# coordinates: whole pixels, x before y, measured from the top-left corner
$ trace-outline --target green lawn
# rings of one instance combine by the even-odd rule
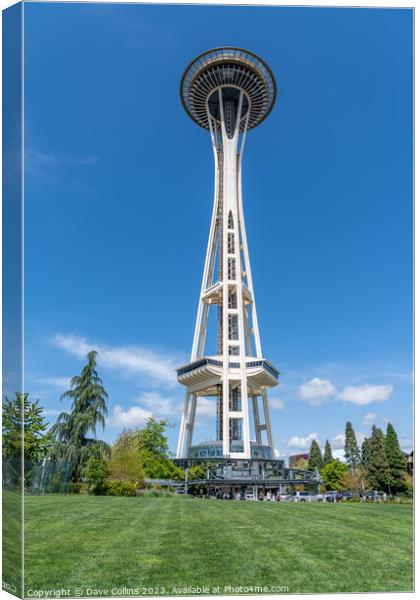
[[[2,548],[3,552],[2,571],[2,580],[6,587],[4,588],[12,593],[21,594],[22,552],[21,553],[22,544],[22,497],[20,493],[7,491],[3,491],[2,498],[2,514],[3,518],[2,525]]]
[[[164,588],[167,594],[176,593],[173,586],[208,586],[211,590],[220,586],[220,593],[227,593],[223,586],[288,586],[290,592],[412,591],[412,505],[267,503],[206,500],[179,497],[171,498],[132,498],[77,496],[27,497],[25,505],[26,589],[81,589],[84,596],[87,588],[100,588],[103,594],[115,595],[115,587],[140,588],[147,587]]]

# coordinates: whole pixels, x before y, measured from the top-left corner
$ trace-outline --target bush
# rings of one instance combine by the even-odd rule
[[[92,457],[88,460],[83,473],[84,477],[89,485],[88,489],[89,493],[96,495],[106,494],[106,487],[105,482],[109,475],[109,462],[105,459],[96,457]]]
[[[71,481],[70,484],[69,489],[69,493],[72,494],[79,494],[81,486],[81,484],[82,483],[78,482]]]
[[[110,465],[110,480],[125,481],[136,488],[140,485],[144,478],[144,471],[138,451],[131,443],[130,439],[126,434],[122,434],[113,447]]]
[[[134,483],[128,482],[122,480],[108,479],[105,483],[105,491],[106,495],[113,496],[135,496],[137,487]]]

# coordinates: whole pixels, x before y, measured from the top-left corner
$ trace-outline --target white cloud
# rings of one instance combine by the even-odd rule
[[[151,391],[149,392],[143,392],[143,394],[135,399],[137,403],[145,405],[149,409],[156,413],[167,416],[168,415],[180,414],[179,409],[177,405],[177,399],[170,397],[164,396],[156,391]]]
[[[345,440],[345,435],[343,434],[337,434],[337,435],[333,437],[330,441],[331,448],[333,449],[337,449],[344,448]]]
[[[37,176],[46,176],[55,179],[57,169],[61,172],[63,168],[88,167],[99,163],[99,157],[95,155],[81,155],[60,153],[53,150],[45,151],[30,144],[25,151],[25,167],[30,174]]]
[[[280,411],[285,409],[285,405],[283,400],[277,397],[273,397],[269,399],[269,403],[271,407],[275,410],[279,410]]]
[[[399,438],[400,447],[402,451],[407,452],[407,453],[412,451],[414,447],[413,444],[413,438],[411,437],[404,437],[404,436]]]
[[[337,459],[341,461],[341,462],[345,462],[344,449],[343,447],[336,449],[332,449],[332,454],[334,459]]]
[[[132,406],[125,410],[119,405],[116,405],[113,410],[113,417],[108,421],[108,425],[111,427],[127,428],[140,426],[145,424],[152,415],[153,413],[150,411],[137,406]]]
[[[98,362],[102,367],[115,370],[126,375],[144,375],[149,378],[152,382],[157,382],[168,387],[173,387],[176,383],[176,375],[175,370],[178,365],[178,361],[171,357],[159,354],[147,348],[134,346],[110,346],[88,342],[85,338],[73,335],[65,335],[57,334],[51,340],[52,344],[79,358],[84,358],[88,352],[94,349],[98,351]]]
[[[349,402],[361,406],[367,405],[376,401],[385,401],[390,397],[393,391],[393,386],[389,384],[383,385],[376,385],[367,384],[360,386],[347,386],[338,396],[338,398],[345,402]]]
[[[345,438],[345,434],[340,433],[330,439],[331,448],[336,451],[337,456],[345,455],[344,454]],[[355,434],[357,443],[360,449],[361,445],[366,436],[362,433],[356,431]]]
[[[274,448],[274,457],[276,458],[285,459],[287,458],[287,454],[285,452],[281,452],[278,448]]]
[[[207,418],[216,416],[216,401],[209,398],[203,397],[198,397],[197,402],[196,416],[201,417]]]
[[[294,436],[289,439],[287,443],[287,447],[290,448],[304,450],[309,449],[310,445],[313,440],[317,440],[318,434],[314,432],[309,434],[305,437]]]
[[[301,385],[299,389],[300,398],[309,404],[318,405],[336,394],[336,387],[327,379],[321,379],[316,377]]]
[[[70,385],[71,377],[57,377],[53,378],[41,378],[36,380],[36,383],[49,386],[54,387],[65,390],[69,389]]]
[[[363,420],[363,425],[368,426],[372,425],[376,417],[376,414],[370,411],[364,415]]]

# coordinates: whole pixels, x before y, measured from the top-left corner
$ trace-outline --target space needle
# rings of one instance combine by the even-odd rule
[[[213,208],[190,362],[177,370],[178,381],[186,386],[176,458],[274,459],[274,447],[267,390],[278,384],[279,372],[263,355],[261,344],[243,211],[241,173],[246,132],[255,128],[270,114],[276,100],[276,83],[272,72],[263,60],[251,52],[235,47],[221,47],[204,52],[188,65],[182,77],[180,90],[182,103],[188,115],[201,127],[209,131],[213,148],[215,172]],[[193,436],[199,398],[209,398],[215,401],[216,428],[215,439],[195,443]]]

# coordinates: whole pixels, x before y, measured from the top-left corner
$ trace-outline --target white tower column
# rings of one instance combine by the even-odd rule
[[[185,70],[181,86],[182,100],[187,111],[198,124],[209,130],[213,149],[215,170],[213,208],[190,363],[178,369],[178,381],[187,386],[180,429],[177,453],[178,458],[202,456],[201,451],[193,439],[195,416],[200,397],[214,398],[217,417],[216,440],[210,444],[209,456],[244,459],[253,457],[272,458],[274,453],[267,389],[277,384],[279,373],[262,355],[242,203],[241,163],[247,130],[257,125],[271,110],[275,96],[275,82],[267,65],[254,55],[240,49],[224,48],[204,53]],[[217,329],[212,336],[208,336],[209,313],[213,308],[217,310]],[[262,403],[263,415],[259,413],[259,397]],[[251,422],[253,427],[255,441],[251,441]],[[250,411],[254,416],[250,422]]]

